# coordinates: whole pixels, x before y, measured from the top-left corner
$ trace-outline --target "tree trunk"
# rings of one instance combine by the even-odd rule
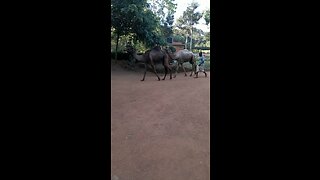
[[[118,45],[119,39],[120,37],[118,33],[117,34],[116,46],[115,59],[117,62],[117,57]]]
[[[185,45],[185,49],[187,49],[187,42],[188,36],[186,35]]]
[[[190,46],[190,51],[192,51],[192,41],[193,29],[191,25],[191,33]]]

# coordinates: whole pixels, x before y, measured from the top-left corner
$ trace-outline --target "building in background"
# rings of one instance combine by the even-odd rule
[[[179,51],[185,49],[185,44],[184,44],[180,42],[174,42],[172,37],[170,37],[166,39],[168,40],[167,41],[168,45],[174,47],[176,50],[177,53]]]

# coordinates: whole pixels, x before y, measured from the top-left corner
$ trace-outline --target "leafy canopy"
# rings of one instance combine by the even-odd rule
[[[120,36],[125,35],[132,33],[134,38],[143,42],[150,47],[156,44],[164,44],[165,40],[162,37],[162,33],[159,18],[154,14],[150,8],[150,4],[145,0],[111,0],[111,26],[115,29],[115,33]]]

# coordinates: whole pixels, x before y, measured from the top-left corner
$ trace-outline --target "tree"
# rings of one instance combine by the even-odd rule
[[[203,17],[204,15],[204,19],[206,23],[206,25],[209,25],[210,21],[210,8],[209,10],[205,10],[203,14],[204,14]]]
[[[187,31],[186,38],[186,40],[189,35],[190,37],[190,50],[192,50],[192,44],[193,26],[196,24],[198,24],[203,15],[201,12],[195,12],[195,11],[199,6],[199,4],[195,2],[192,2],[183,13],[183,16],[179,17],[177,21],[177,26],[179,29]]]
[[[113,28],[116,35],[116,58],[117,60],[117,55],[119,39],[121,36],[126,35],[132,33],[133,39],[142,41],[148,46],[150,47],[156,44],[160,44],[164,42],[161,38],[161,32],[159,19],[153,13],[149,8],[149,5],[146,0],[111,0],[111,28]]]
[[[174,41],[176,41],[180,42],[185,43],[185,48],[187,49],[188,46],[187,46],[189,34],[189,31],[188,26],[183,26],[183,25],[180,18],[177,21],[177,22],[173,31],[174,33],[174,39],[177,39]]]
[[[134,1],[126,0],[123,1],[119,0],[111,0],[111,28],[113,28],[116,35],[116,53],[115,58],[117,61],[117,57],[118,45],[120,36],[130,33],[132,31],[131,26],[132,28],[133,20],[131,19],[127,19],[123,18],[125,14],[129,15],[129,16],[133,17],[135,9],[137,9],[137,6],[132,2]]]
[[[176,28],[174,28],[173,31],[173,41],[178,42],[184,43],[185,41],[185,33],[183,33],[180,29]]]
[[[149,3],[151,11],[156,15],[159,20],[160,24],[161,34],[163,39],[165,39],[173,34],[174,12],[175,13],[176,8],[177,4],[174,3],[174,0],[149,0],[150,3]]]
[[[205,34],[201,29],[194,28],[194,38],[193,36],[194,42],[194,46],[205,46],[206,43]]]
[[[166,39],[166,37],[170,37],[173,33],[173,29],[174,15],[172,14],[168,14],[166,18],[166,21],[165,21],[163,26],[162,27],[163,35]]]

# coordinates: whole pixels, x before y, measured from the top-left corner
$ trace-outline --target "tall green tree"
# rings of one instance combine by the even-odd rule
[[[175,40],[175,41],[180,42],[185,44],[185,48],[187,49],[188,45],[189,31],[188,26],[182,26],[179,21],[181,19],[178,19],[176,25],[175,25],[173,30],[174,36],[173,36]]]
[[[206,43],[205,35],[204,31],[203,31],[200,29],[194,28],[194,34],[193,39],[194,39],[193,43],[194,41],[194,46],[197,46],[204,47]]]
[[[150,7],[147,0],[111,0],[111,28],[113,28],[116,35],[116,58],[117,60],[117,55],[119,38],[124,35],[132,34],[134,39],[144,42],[146,46],[151,47],[156,44],[160,44],[165,42],[161,37],[161,31],[159,18],[155,17],[157,16],[148,8]]]
[[[205,37],[206,44],[205,45],[206,47],[210,47],[210,32],[206,32],[204,37]]]
[[[155,15],[156,15],[160,22],[160,26],[162,35],[162,38],[165,39],[170,36],[172,36],[173,32],[174,14],[176,10],[177,4],[174,3],[175,0],[149,0],[150,8]]]
[[[179,42],[184,43],[185,42],[185,38],[184,33],[181,32],[178,28],[174,28],[173,31],[173,39],[175,42]]]
[[[118,45],[119,43],[120,36],[130,33],[132,30],[133,22],[136,20],[132,19],[128,19],[124,18],[126,14],[132,17],[135,15],[135,10],[139,8],[136,6],[134,1],[126,0],[120,1],[122,0],[111,0],[111,28],[113,28],[116,35],[116,52],[115,59],[117,60]],[[139,1],[142,2],[143,0]]]
[[[202,18],[203,14],[200,12],[196,11],[196,10],[199,6],[200,5],[196,2],[192,2],[183,13],[183,15],[177,19],[177,27],[183,30],[185,30],[189,33],[185,36],[188,37],[189,35],[190,39],[190,50],[192,50],[192,41],[193,31],[193,27],[195,24],[199,24],[199,20]]]
[[[210,23],[210,9],[206,10],[205,10],[203,14],[204,19],[206,23],[206,25],[209,25]]]

